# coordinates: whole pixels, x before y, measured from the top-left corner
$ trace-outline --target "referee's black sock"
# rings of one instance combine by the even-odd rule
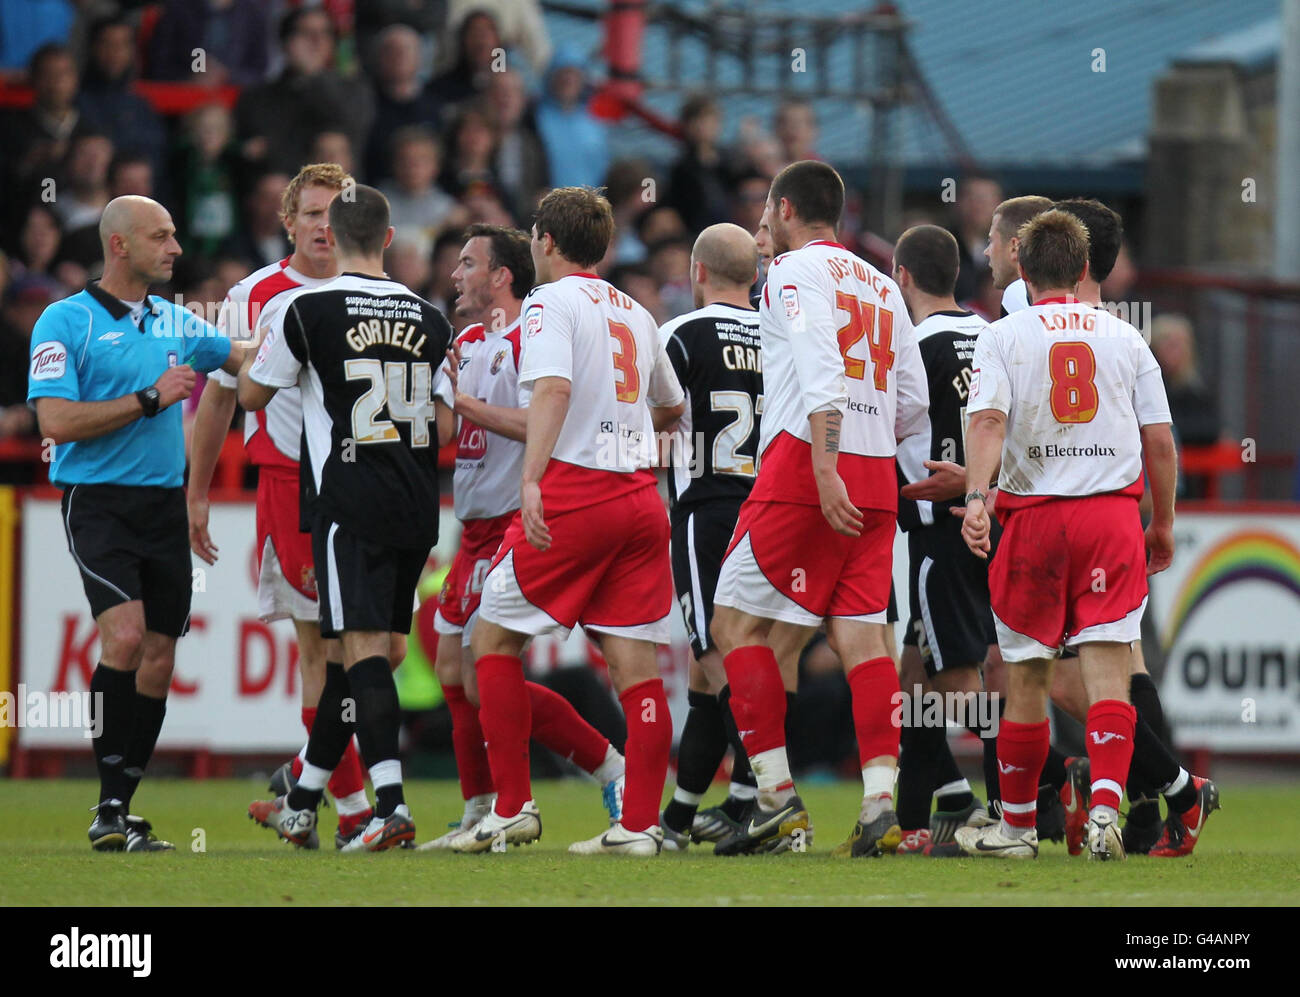
[[[368,768],[376,795],[375,816],[386,819],[396,808],[404,803],[399,752],[400,707],[389,661],[386,656],[378,655],[358,661],[349,671],[347,676],[357,707],[356,733],[362,757]]]
[[[728,740],[719,699],[706,692],[691,690],[687,692],[689,708],[679,745],[676,789],[663,814],[664,823],[675,832],[682,833],[689,830],[700,801],[708,789],[726,752]]]
[[[1053,745],[1049,745],[1048,755],[1043,767],[1040,779],[1040,785],[1050,785],[1058,794],[1066,782],[1067,776],[1065,766],[1066,756]]]
[[[749,801],[757,796],[757,783],[730,707],[730,688],[727,684],[717,696],[728,740],[733,750],[733,762],[731,776],[732,787],[743,786],[754,790],[741,795],[731,791],[721,806],[725,813],[734,820],[739,821]]]
[[[137,691],[134,695],[132,733],[127,745],[123,775],[127,787],[124,802],[129,812],[131,799],[144,773],[153,752],[163,724],[166,711],[166,700],[143,695]]]
[[[969,729],[981,739],[983,750],[983,771],[986,787],[986,794],[991,805],[1001,800],[1000,793],[999,771],[997,759],[997,724],[991,724],[985,727],[969,726]],[[1006,699],[998,696],[998,724],[1005,710]]]
[[[966,809],[974,802],[974,796],[953,755],[947,735],[946,724],[941,730],[943,735],[940,743],[936,743],[937,759],[935,770],[935,810],[950,812]]]
[[[97,731],[93,745],[100,782],[100,800],[119,799],[125,805],[130,794],[130,784],[123,772],[128,743],[131,733],[135,691],[135,674],[110,668],[100,662],[93,673],[90,685],[90,714],[92,731]]]
[[[943,727],[904,725],[900,732],[899,774],[896,801],[896,810],[900,826],[906,831],[929,827],[932,795],[938,782],[937,773],[939,748],[947,746]]]
[[[312,766],[332,772],[342,758],[355,728],[354,722],[349,718],[355,715],[355,705],[345,711],[344,701],[352,694],[348,676],[342,663],[327,662],[325,680],[317,707],[317,713],[307,742],[306,761]],[[300,783],[289,794],[287,804],[292,809],[317,809],[324,789],[308,789]]]
[[[1174,792],[1169,791],[1182,777],[1183,770],[1175,757],[1157,736],[1140,713],[1135,724],[1133,753],[1130,771],[1130,781],[1135,776],[1148,785],[1159,788],[1165,795],[1171,811],[1181,814],[1196,802],[1196,791],[1194,782],[1189,778]]]

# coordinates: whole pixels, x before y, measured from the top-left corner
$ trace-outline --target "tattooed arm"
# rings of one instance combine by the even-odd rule
[[[812,463],[823,515],[836,532],[850,536],[859,536],[863,520],[861,513],[850,502],[845,486],[837,471],[842,415],[838,410],[813,412],[809,417],[812,440]]]

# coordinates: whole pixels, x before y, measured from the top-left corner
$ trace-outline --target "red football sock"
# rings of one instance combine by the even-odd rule
[[[1092,782],[1091,804],[1118,809],[1132,759],[1136,712],[1131,704],[1117,700],[1103,700],[1092,704],[1086,716],[1085,735]]]
[[[303,707],[301,710],[301,716],[302,722],[307,731],[309,736],[311,732],[317,712],[317,707]],[[290,763],[292,776],[295,780],[301,777],[303,766],[303,761],[300,753],[293,758]]]
[[[625,690],[619,697],[626,716],[628,733],[625,747],[626,775],[622,822],[623,827],[630,831],[642,831],[658,822],[658,813],[668,768],[672,739],[672,722],[662,680],[654,679],[638,683]]]
[[[365,789],[363,770],[354,739],[349,738],[344,754],[332,774],[327,784],[330,793],[338,800]]]
[[[747,754],[751,759],[758,753],[785,746],[786,694],[774,652],[764,645],[738,647],[724,657],[724,665],[731,692],[729,704]]]
[[[529,764],[529,741],[531,733],[531,710],[521,660],[512,655],[488,654],[478,659],[476,666],[480,696],[479,721],[485,738],[492,779],[498,795],[494,810],[501,817],[514,817],[532,797]]]
[[[532,736],[543,745],[563,757],[571,759],[586,772],[591,773],[603,763],[610,742],[582,718],[575,708],[561,695],[537,683],[526,682],[532,717]]]
[[[1003,818],[1009,826],[1020,828],[1031,828],[1035,827],[1039,777],[1048,753],[1050,738],[1049,725],[1046,719],[1037,723],[1028,724],[1002,719],[997,739],[997,758],[1000,774],[999,782],[1002,801]]]
[[[901,730],[891,722],[895,705],[892,697],[901,689],[893,660],[888,657],[880,657],[861,662],[847,676],[852,695],[852,708],[861,764],[865,766],[870,759],[882,756],[899,757]]]
[[[468,800],[475,796],[490,794],[493,790],[492,776],[477,707],[468,701],[462,685],[443,684],[443,692],[450,711],[453,725],[453,746],[463,798]]]

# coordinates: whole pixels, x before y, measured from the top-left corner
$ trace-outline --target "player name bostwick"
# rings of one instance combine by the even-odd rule
[[[102,729],[102,692],[47,692],[29,689],[24,683],[19,683],[15,692],[0,691],[0,727],[82,729],[84,739],[97,739]]]

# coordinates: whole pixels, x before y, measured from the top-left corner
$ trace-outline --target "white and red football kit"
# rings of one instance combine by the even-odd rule
[[[720,574],[714,602],[761,617],[816,627],[827,615],[883,624],[889,597],[898,495],[895,460],[898,439],[929,432],[927,381],[914,330],[895,282],[836,243],[816,241],[773,259],[759,307],[765,385],[757,481],[744,505]],[[856,539],[836,533],[822,514],[812,463],[810,415],[831,410],[842,414],[837,471],[865,522]]]
[[[1055,657],[1062,647],[1093,641],[1137,641],[1147,597],[1145,549],[1137,502],[1143,493],[1141,426],[1172,422],[1159,367],[1141,334],[1125,321],[1085,303],[1050,298],[995,322],[976,341],[968,414],[993,408],[1007,416],[996,509],[1005,529],[988,576],[1001,653],[1008,662]]]
[[[511,520],[518,508],[524,444],[487,430],[462,417],[460,424],[454,478],[454,512],[462,524],[461,542],[442,589],[434,625],[440,635],[459,635],[467,647],[473,619],[478,610],[485,578]],[[477,323],[466,328],[457,339],[461,354],[459,390],[490,405],[511,408],[519,406],[518,378],[520,355],[520,324],[518,320],[507,328],[493,331]],[[451,384],[440,378],[445,394]],[[447,404],[454,407],[454,398],[442,397]]]
[[[652,470],[655,440],[650,407],[674,406],[683,400],[682,390],[661,343],[654,318],[636,302],[594,274],[574,274],[532,290],[522,309],[522,360],[519,372],[521,404],[525,404],[535,380],[556,376],[571,382],[568,412],[540,485],[546,523],[553,539],[549,551],[537,551],[524,537],[521,517],[514,517],[484,585],[481,616],[517,633],[565,635],[579,623],[592,630],[661,643],[667,642],[673,601],[668,518]]]
[[[302,430],[302,404],[297,386],[279,390],[265,409],[245,416],[245,447],[251,462],[259,467],[256,513],[259,617],[265,621],[290,618],[316,623],[319,616],[310,534],[300,532],[299,454]],[[293,289],[323,285],[328,279],[308,277],[289,266],[289,257],[254,272],[230,288],[219,314],[218,325],[231,339],[251,339],[262,329],[269,328]],[[237,378],[219,370],[208,375],[226,388],[237,388]]]

